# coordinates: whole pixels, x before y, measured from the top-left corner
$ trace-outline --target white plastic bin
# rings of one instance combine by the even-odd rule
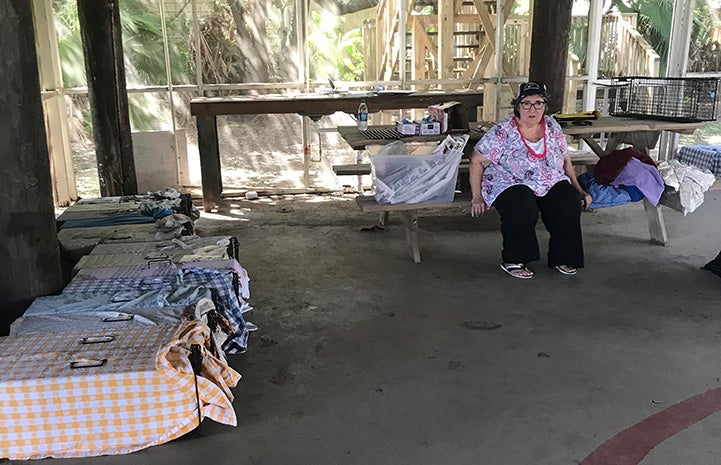
[[[375,199],[380,204],[447,203],[453,201],[459,166],[464,148],[468,140],[468,135],[448,136],[441,144],[429,143],[411,143],[401,146],[370,146],[366,147],[371,159],[376,188]],[[388,153],[394,148],[400,148],[404,154]]]

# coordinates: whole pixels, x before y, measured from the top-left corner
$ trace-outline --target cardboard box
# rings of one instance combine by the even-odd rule
[[[403,135],[436,135],[441,133],[440,127],[440,123],[436,122],[430,123],[420,122],[409,122],[411,123],[397,122],[397,131]]]
[[[397,131],[403,135],[416,135],[417,133],[416,131],[420,132],[420,130],[415,122],[405,123],[400,120],[397,124]]]
[[[440,125],[440,133],[446,133],[453,129],[464,130],[468,130],[468,115],[465,106],[459,102],[455,101],[452,101],[441,104],[428,106],[428,112]]]
[[[417,123],[419,126],[421,135],[436,135],[441,133],[440,128],[440,123],[436,122],[430,123],[422,122],[424,123]]]

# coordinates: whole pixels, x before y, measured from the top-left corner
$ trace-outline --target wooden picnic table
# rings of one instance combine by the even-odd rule
[[[650,120],[605,116],[582,125],[568,123],[563,126],[564,133],[585,141],[594,153],[600,158],[613,151],[620,143],[629,143],[639,150],[647,153],[654,146],[662,130],[689,135],[705,123],[695,123],[656,120]],[[419,212],[425,210],[467,207],[470,203],[466,197],[452,203],[434,204],[378,205],[373,197],[360,195],[356,200],[360,209],[365,212],[376,212],[385,215],[392,211],[400,214],[405,227],[410,255],[414,262],[420,263],[420,253],[418,239],[418,220]],[[668,245],[669,241],[660,205],[654,206],[644,198],[644,209],[646,214],[652,244]],[[371,137],[373,132],[359,131],[356,127],[344,126],[337,130],[353,149],[360,150],[367,145],[388,143],[401,138],[397,137],[381,140]],[[479,123],[469,128],[471,136],[468,143],[467,151],[477,142],[486,130],[491,127],[493,123]],[[402,140],[425,141],[441,140],[446,134],[434,136],[415,136],[411,138],[403,137]],[[607,135],[606,148],[602,147],[595,139],[603,134]],[[667,204],[671,208],[679,208],[672,198]],[[585,164],[594,163],[581,156],[580,163]]]
[[[616,139],[623,139],[623,134],[650,133],[658,134],[663,130],[684,134],[691,134],[705,123],[687,123],[668,121],[645,120],[607,116],[603,116],[594,120],[588,120],[588,125],[580,125],[568,123],[563,126],[564,134],[584,140],[597,156],[603,156],[612,150],[609,146],[602,148],[594,138],[602,134],[614,134],[614,138],[608,137],[612,145]],[[398,140],[413,142],[438,141],[445,138],[448,134],[416,136],[402,136],[395,131],[393,126],[387,125],[371,126],[367,131],[361,131],[355,126],[340,126],[336,129],[346,142],[355,150],[364,150],[367,145],[385,144]],[[489,122],[474,122],[469,126],[468,133],[470,137],[468,145],[472,147],[494,123]],[[649,147],[635,147],[646,152]],[[386,136],[378,136],[385,132]]]
[[[566,124],[563,129],[565,134],[582,139],[598,156],[603,156],[613,150],[621,143],[628,143],[640,150],[647,153],[655,145],[655,141],[663,130],[683,134],[691,134],[706,123],[700,122],[682,122],[644,119],[639,119],[624,117],[603,116],[598,119],[590,121],[591,125],[582,125]],[[603,132],[609,136],[605,149],[596,142],[595,137]],[[654,141],[652,146],[641,146],[638,141],[641,135],[648,141]]]
[[[476,142],[484,135],[486,130],[490,128],[492,124],[486,124],[473,122],[467,130],[455,130],[448,133],[433,135],[418,135],[414,136],[402,135],[397,131],[395,125],[377,125],[369,126],[368,130],[364,131],[359,130],[356,126],[338,126],[337,131],[352,149],[361,151],[370,145],[384,145],[399,140],[405,142],[432,142],[444,140],[448,135],[465,134],[469,134],[468,149],[472,149]]]
[[[613,151],[620,143],[626,143],[647,154],[655,145],[662,131],[668,131],[683,134],[690,134],[705,124],[701,122],[682,122],[607,116],[594,120],[590,126],[583,126],[567,125],[564,129],[564,133],[581,139],[600,157]],[[669,241],[660,205],[665,204],[671,208],[678,209],[677,199],[667,199],[662,197],[661,202],[654,207],[647,199],[643,199],[644,208],[647,218],[651,243],[667,246]],[[596,141],[594,137],[600,133],[608,133],[608,140],[604,149]]]

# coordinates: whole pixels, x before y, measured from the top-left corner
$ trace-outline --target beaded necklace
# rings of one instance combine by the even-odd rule
[[[540,159],[546,158],[547,153],[546,138],[545,121],[542,125],[542,129],[543,133],[542,137],[543,139],[543,152],[539,153],[535,152],[530,146],[521,131],[520,126],[516,118],[514,116],[513,121],[515,126],[522,140],[528,151],[531,156]]]

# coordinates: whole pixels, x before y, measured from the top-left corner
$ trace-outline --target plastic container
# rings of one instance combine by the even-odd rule
[[[366,148],[370,155],[375,183],[375,199],[380,204],[448,203],[454,200],[459,164],[469,135],[453,137],[449,136],[440,144],[413,143],[397,145],[399,154],[388,154],[389,146],[370,146]]]

